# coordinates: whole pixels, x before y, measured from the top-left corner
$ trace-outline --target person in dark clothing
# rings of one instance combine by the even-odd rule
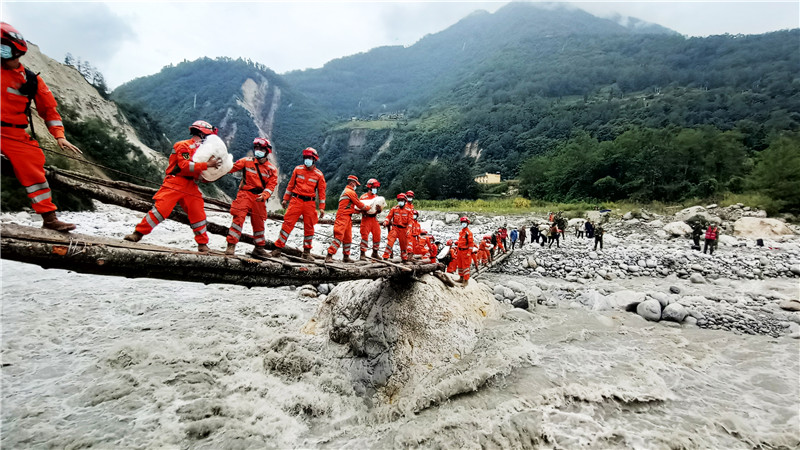
[[[554,241],[556,243],[558,248],[560,248],[560,242],[559,244],[561,232],[558,228],[558,226],[554,223],[553,223],[550,228],[549,235],[550,242],[549,243],[548,248],[551,248]]]
[[[701,250],[700,243],[700,238],[703,234],[702,223],[696,222],[693,227],[692,232],[692,237],[693,243],[692,250]]]
[[[519,237],[519,241],[520,249],[523,247],[527,236],[526,235],[526,229],[524,225],[519,227],[518,233]]]
[[[595,239],[594,244],[594,250],[597,250],[598,242],[602,251],[603,247],[603,240],[604,230],[602,225],[598,225],[593,231],[594,239]]]
[[[591,239],[593,237],[594,233],[594,227],[592,222],[590,221],[586,221],[585,225],[586,237],[587,238]]]
[[[538,225],[537,223],[533,223],[530,228],[531,238],[531,244],[535,244],[539,243],[539,232]]]
[[[491,240],[492,248],[490,252],[490,256],[493,257],[497,252],[497,245],[498,237],[496,232],[493,232],[491,236]]]

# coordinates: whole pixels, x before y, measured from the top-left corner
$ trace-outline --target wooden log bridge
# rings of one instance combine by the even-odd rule
[[[134,243],[107,238],[71,233],[61,233],[49,230],[6,223],[0,226],[0,253],[3,259],[35,264],[47,268],[55,268],[84,273],[137,278],[141,277],[192,282],[233,284],[251,287],[257,286],[272,287],[347,281],[347,280],[407,277],[410,281],[417,276],[442,269],[443,265],[417,262],[405,266],[384,262],[326,263],[301,261],[298,257],[287,260],[280,258],[255,259],[239,255],[228,256],[221,252],[202,253],[140,243]]]

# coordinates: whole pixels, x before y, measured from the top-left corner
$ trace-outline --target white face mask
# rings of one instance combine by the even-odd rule
[[[403,207],[405,205],[405,201],[398,201],[398,206]]]
[[[0,57],[3,59],[12,59],[12,51],[10,46],[8,45],[4,45],[0,46]]]
[[[378,192],[377,188],[372,188],[371,190],[372,194],[377,194],[377,190]]]
[[[254,151],[254,154],[255,158],[260,159],[266,157],[266,153],[264,151],[256,150],[258,151]]]
[[[413,198],[409,197],[408,200],[409,203],[413,203]]]
[[[307,167],[311,167],[314,161],[310,158],[305,158],[304,161],[304,165]]]
[[[468,225],[468,223],[464,222],[466,223],[462,223],[462,229],[467,227]]]

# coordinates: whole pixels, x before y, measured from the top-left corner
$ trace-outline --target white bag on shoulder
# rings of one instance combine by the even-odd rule
[[[208,162],[212,155],[222,160],[222,165],[218,168],[209,168],[201,173],[201,177],[206,181],[211,182],[215,181],[228,173],[233,166],[233,156],[229,154],[226,145],[219,136],[212,134],[206,137],[194,154],[192,160],[195,162]]]

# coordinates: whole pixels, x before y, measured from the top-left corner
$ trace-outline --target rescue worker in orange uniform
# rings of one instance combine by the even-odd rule
[[[382,207],[378,205],[374,214],[368,214],[366,211],[362,212],[362,217],[360,227],[361,242],[360,245],[360,259],[365,260],[369,241],[370,233],[372,236],[372,253],[371,257],[375,259],[379,258],[379,249],[381,237],[381,230],[376,215],[382,212]],[[368,191],[361,196],[359,200],[369,200],[377,197],[377,190],[380,186],[380,182],[372,177],[366,184]]]
[[[477,258],[477,262],[485,266],[488,265],[490,255],[491,237],[487,235],[484,235],[479,245]]]
[[[449,257],[450,255],[450,261],[446,271],[449,273],[455,273],[457,268],[458,261],[457,257],[458,251],[457,246],[453,246],[453,242],[452,238],[447,240],[447,245],[450,246]]]
[[[408,208],[412,210],[413,212],[415,209],[415,207],[413,203],[415,196],[414,192],[410,190],[405,193]]]
[[[428,258],[431,263],[437,263],[438,248],[435,242],[434,235],[427,235],[427,248]]]
[[[276,249],[272,251],[271,256],[276,257],[280,255],[298,219],[302,214],[304,228],[303,251],[303,258],[312,261],[311,250],[317,221],[324,216],[326,189],[326,183],[323,173],[315,166],[319,158],[317,151],[313,148],[309,147],[302,151],[303,164],[295,167],[292,174],[282,201],[282,206],[286,211],[283,224],[278,238],[275,242]],[[317,215],[316,204],[317,198],[319,211]]]
[[[26,132],[31,101],[36,103],[37,112],[44,120],[48,130],[62,150],[69,150],[78,154],[83,153],[65,138],[64,128],[61,117],[57,111],[57,104],[52,93],[42,78],[23,66],[19,58],[27,52],[27,43],[21,34],[8,23],[0,22],[1,73],[0,116],[0,152],[7,157],[18,180],[26,190],[34,211],[42,216],[44,228],[60,231],[70,231],[77,227],[73,224],[59,221],[56,216],[57,207],[53,202],[50,188],[44,170],[45,157],[37,141]]]
[[[250,214],[255,247],[251,255],[263,259],[269,255],[264,249],[266,244],[265,235],[265,223],[267,216],[266,203],[273,193],[277,185],[278,179],[278,172],[276,167],[268,161],[268,156],[272,151],[271,143],[266,138],[256,137],[253,142],[253,157],[246,157],[239,160],[234,164],[229,173],[241,171],[243,175],[235,201],[232,203],[230,211],[233,217],[227,238],[226,255],[234,255],[236,246],[240,239],[246,217]]]
[[[458,249],[457,269],[459,277],[459,281],[466,285],[470,277],[470,267],[472,263],[472,249],[474,246],[473,232],[468,227],[470,221],[466,216],[459,218],[462,226],[457,243]]]
[[[408,236],[407,229],[412,219],[412,212],[406,205],[406,198],[405,194],[401,193],[397,195],[397,205],[391,208],[383,224],[386,227],[391,225],[391,229],[387,238],[387,245],[382,259],[390,259],[392,255],[392,250],[395,240],[399,241],[401,259],[405,263],[408,259],[407,251],[408,243]]]
[[[160,188],[153,197],[155,203],[153,207],[136,227],[134,232],[124,237],[126,241],[138,242],[158,225],[168,217],[178,203],[187,214],[194,232],[194,238],[198,246],[198,252],[204,253],[209,251],[208,245],[207,224],[202,193],[199,189],[197,183],[202,172],[209,168],[219,168],[222,164],[222,160],[213,156],[206,162],[196,162],[192,161],[193,156],[206,137],[212,134],[217,134],[217,129],[204,120],[197,120],[188,128],[192,138],[174,143],[172,154],[169,157],[165,178]]]
[[[352,214],[356,212],[356,209],[363,210],[369,209],[358,197],[355,191],[355,187],[360,185],[358,178],[354,175],[349,175],[347,184],[340,197],[333,230],[334,238],[327,251],[325,262],[329,263],[333,261],[333,255],[335,255],[340,245],[342,246],[343,256],[343,262],[347,263],[352,261],[349,256],[352,239]]]
[[[408,244],[407,253],[412,256],[417,255],[421,255],[423,252],[421,242],[421,226],[418,221],[419,211],[414,210],[412,205],[412,217],[408,229]]]

